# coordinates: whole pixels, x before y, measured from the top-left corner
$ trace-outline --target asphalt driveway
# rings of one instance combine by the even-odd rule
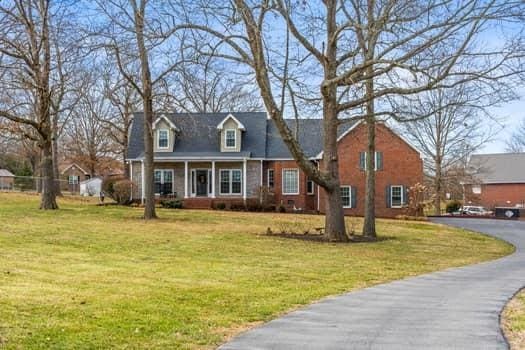
[[[327,299],[281,317],[242,334],[219,349],[225,350],[274,349],[443,349],[507,349],[508,345],[500,330],[499,316],[507,301],[520,289],[525,286],[525,222],[478,219],[439,218],[432,221],[486,233],[503,239],[515,245],[518,250],[513,255],[493,261],[466,267],[455,268],[364,289]]]

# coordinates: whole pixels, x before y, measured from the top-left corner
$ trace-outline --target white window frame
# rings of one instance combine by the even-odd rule
[[[472,193],[475,194],[481,194],[482,192],[482,190],[481,185],[472,185]]]
[[[169,129],[159,129],[157,132],[157,149],[162,150],[164,150],[169,149],[170,141],[170,133]],[[160,144],[160,140],[161,140],[160,136],[161,132],[166,132],[167,138],[167,143],[166,147],[161,147]]]
[[[71,185],[75,185],[79,184],[80,180],[78,175],[69,175],[68,178],[68,184]]]
[[[274,169],[267,169],[267,187],[270,188],[274,188],[275,186],[275,173]],[[272,175],[272,180],[273,184],[274,185],[270,186],[270,172]]]
[[[315,184],[311,179],[307,178],[306,178],[306,191],[308,195],[314,195],[315,193]],[[311,183],[311,191],[309,191],[308,186],[309,183]]]
[[[234,196],[242,195],[243,187],[243,173],[241,169],[219,169],[219,194],[222,195],[236,195]],[[234,171],[238,171],[240,174],[240,192],[233,193],[232,191],[233,183],[233,177],[232,175]],[[224,172],[228,172],[229,174],[229,188],[228,192],[223,192],[222,189],[222,179],[223,175],[221,174]]]
[[[171,174],[172,194],[175,193],[174,188],[175,180],[174,175],[174,170],[172,169],[154,169],[154,185],[155,183],[155,173],[158,171],[162,172],[161,173],[161,182],[159,183],[164,184],[165,182],[165,172],[170,172]],[[156,195],[160,195],[160,193],[155,193]]]
[[[348,209],[348,208],[352,208],[352,187],[348,185],[344,185],[340,186],[341,195],[342,193],[342,189],[344,188],[348,188],[349,193],[348,196],[349,200],[349,204],[348,205],[344,205],[344,203],[341,204],[343,204],[343,208]],[[343,201],[342,196],[341,197],[341,201]]]
[[[402,208],[403,206],[404,200],[404,196],[403,185],[391,185],[390,188],[390,207],[393,208]],[[400,199],[401,197],[400,205],[394,205],[393,200],[393,189],[395,188],[399,188],[400,190]]]
[[[298,195],[299,193],[300,181],[299,180],[299,170],[296,168],[283,168],[282,171],[282,194],[285,195]],[[296,173],[296,176],[297,188],[296,192],[285,192],[285,173],[289,171],[292,171]]]
[[[235,149],[237,144],[237,133],[236,129],[226,129],[224,133],[225,137],[224,143],[224,147],[228,149]],[[232,146],[228,146],[228,132],[233,132],[234,138],[233,137],[234,143],[234,145]]]

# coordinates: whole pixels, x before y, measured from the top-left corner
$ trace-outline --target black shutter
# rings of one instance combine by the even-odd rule
[[[357,188],[355,186],[351,186],[351,208],[356,208],[357,202]]]
[[[387,185],[385,191],[385,198],[386,206],[387,208],[391,208],[391,186],[389,185]]]
[[[366,153],[364,152],[360,152],[359,162],[359,166],[361,170],[365,170],[366,166]]]

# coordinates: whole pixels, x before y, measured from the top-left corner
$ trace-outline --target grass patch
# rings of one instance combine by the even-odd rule
[[[502,315],[502,324],[504,332],[512,350],[525,349],[525,289],[523,289],[507,304]]]
[[[378,220],[378,235],[390,238],[371,244],[324,244],[262,235],[270,224],[276,231],[280,227],[310,228],[322,225],[322,216],[183,210],[159,210],[160,220],[149,222],[141,221],[142,210],[115,206],[100,206],[65,198],[60,201],[61,210],[54,212],[38,211],[38,197],[18,194],[0,194],[0,347],[8,349],[103,349],[166,349],[208,349],[216,346],[232,335],[256,323],[269,320],[287,311],[326,296],[418,274],[497,258],[512,252],[513,248],[502,241],[430,223],[393,220]],[[349,224],[360,230],[361,219],[349,218]]]

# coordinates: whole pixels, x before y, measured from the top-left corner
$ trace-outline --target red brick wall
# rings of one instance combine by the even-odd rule
[[[488,208],[493,208],[497,206],[514,206],[517,204],[525,204],[525,183],[523,184],[487,184],[481,185],[481,194],[473,194],[471,186],[465,186],[465,200],[468,204],[477,205],[481,205]]]
[[[376,150],[383,153],[383,169],[376,172],[376,192],[375,201],[376,215],[380,217],[393,217],[397,215],[404,214],[405,210],[396,208],[387,208],[385,195],[387,185],[403,185],[407,187],[423,182],[423,164],[418,152],[387,127],[381,124],[376,126]],[[345,209],[345,215],[364,216],[365,180],[365,172],[359,169],[359,153],[366,151],[367,136],[365,124],[360,124],[340,141],[338,150],[340,177],[341,185],[348,185],[356,188],[356,208]],[[320,211],[324,213],[325,203],[325,192],[321,190],[320,197]]]

